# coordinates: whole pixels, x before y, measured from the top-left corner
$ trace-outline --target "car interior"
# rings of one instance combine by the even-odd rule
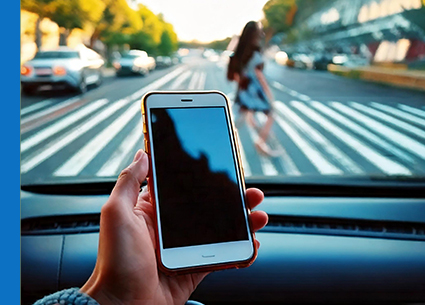
[[[391,65],[392,72],[385,76],[409,72],[423,82],[423,61],[425,57],[425,3],[420,1],[355,0],[238,1],[238,11],[244,16],[227,39],[213,38],[215,45],[189,38],[177,42],[173,30],[180,36],[178,24],[186,15],[175,17],[164,8],[179,14],[179,4],[189,13],[212,10],[216,6],[225,12],[227,4],[216,2],[170,1],[165,5],[160,1],[102,1],[103,16],[107,17],[125,3],[128,22],[109,24],[108,18],[98,21],[99,32],[93,31],[91,45],[106,61],[102,84],[77,95],[55,91],[21,96],[21,184],[20,188],[21,304],[30,305],[47,295],[63,289],[82,286],[91,275],[97,259],[101,209],[109,197],[120,171],[131,161],[136,150],[143,147],[140,102],[141,95],[151,90],[219,90],[224,92],[236,107],[236,86],[226,80],[227,64],[244,24],[257,16],[246,14],[258,5],[270,44],[264,71],[277,102],[287,106],[275,106],[275,117],[268,143],[284,152],[278,157],[260,155],[253,144],[259,133],[255,126],[248,123],[240,129],[247,188],[256,187],[264,192],[264,201],[256,208],[269,214],[269,223],[255,234],[260,246],[257,259],[250,267],[211,272],[199,285],[189,299],[206,305],[237,304],[425,304],[425,160],[421,149],[425,149],[425,90],[375,81],[378,74],[360,80],[366,68],[378,67],[380,75]],[[131,50],[143,50],[149,57],[170,59],[168,64],[159,63],[146,76],[115,77],[112,53]],[[294,64],[277,62],[274,56],[309,52],[326,56],[326,63]],[[331,58],[349,52],[367,59],[367,66],[356,71],[354,65],[333,63]],[[36,35],[28,30],[23,38],[23,50],[30,50]],[[43,3],[38,0],[22,0],[22,9],[34,14],[33,5]],[[51,18],[43,23],[43,31],[58,31]],[[265,122],[265,114],[254,114],[254,122],[259,125]],[[202,24],[208,33],[221,31],[216,20],[216,28]],[[85,33],[77,29],[68,41],[72,42]],[[134,22],[136,11],[143,23]],[[281,26],[268,33],[274,22]],[[151,34],[156,25],[163,31]],[[29,54],[25,66],[31,67]],[[165,52],[173,42],[176,46]]]
[[[282,186],[270,183],[248,183],[246,187],[257,187],[265,191],[265,198],[260,208],[269,214],[269,224],[255,235],[261,243],[257,260],[249,268],[237,270],[225,270],[212,273],[200,284],[190,299],[206,304],[220,304],[233,303],[256,304],[279,303],[300,304],[416,304],[424,301],[425,247],[425,209],[422,186],[406,188],[395,192],[390,187],[371,181],[371,186],[365,187],[318,184],[304,185],[301,189],[295,184]],[[45,295],[64,288],[82,286],[93,270],[96,261],[100,211],[114,185],[114,181],[87,185],[81,184],[63,184],[53,187],[33,186],[22,189],[21,198],[22,304],[29,304]]]

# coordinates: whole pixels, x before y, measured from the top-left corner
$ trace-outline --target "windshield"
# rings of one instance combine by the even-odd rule
[[[44,52],[39,52],[35,54],[34,58],[39,59],[54,59],[61,58],[65,59],[74,58],[78,58],[79,56],[78,52],[74,51],[68,52],[62,51],[54,52],[56,51],[52,51],[46,52],[48,51]]]
[[[143,0],[131,1],[87,0],[70,10],[66,1],[27,0],[21,2],[21,184],[53,184],[65,181],[80,182],[116,179],[120,172],[131,162],[136,151],[144,147],[140,103],[141,97],[149,90],[219,90],[229,97],[241,144],[241,156],[247,181],[270,181],[281,183],[294,180],[344,184],[354,180],[366,183],[372,179],[402,182],[425,179],[425,6],[422,0],[254,0],[211,0],[199,1]],[[98,53],[97,62],[85,66],[44,68],[24,64],[33,58],[78,58],[78,52],[57,51],[62,45],[76,50],[82,46]],[[120,63],[118,58],[134,58],[144,53],[147,59]]]
[[[133,54],[129,54],[127,53],[123,55],[122,58],[127,59],[132,59],[140,57],[140,55]]]

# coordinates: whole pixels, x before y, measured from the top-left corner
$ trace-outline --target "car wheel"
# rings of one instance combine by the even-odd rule
[[[83,76],[80,82],[78,87],[77,88],[77,92],[81,94],[83,94],[87,92],[87,85],[85,79],[85,77]]]
[[[99,70],[98,78],[95,84],[96,87],[98,87],[102,84],[103,80],[103,73],[100,71]]]

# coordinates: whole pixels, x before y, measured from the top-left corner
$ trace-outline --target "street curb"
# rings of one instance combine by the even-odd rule
[[[332,64],[328,64],[328,71],[334,74],[354,79],[359,79],[372,82],[396,86],[402,88],[407,88],[416,90],[425,91],[425,72],[422,77],[422,75],[409,75],[403,72],[406,70],[400,70],[399,72],[379,71],[374,70],[367,67],[363,68],[351,68]]]

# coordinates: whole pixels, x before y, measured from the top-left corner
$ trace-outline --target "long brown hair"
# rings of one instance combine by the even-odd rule
[[[231,81],[235,80],[235,76],[236,74],[240,75],[243,69],[250,59],[255,51],[260,51],[260,47],[257,43],[257,36],[259,35],[260,27],[258,23],[254,21],[249,21],[245,26],[239,39],[236,49],[234,53],[230,58],[227,73],[227,78]]]

